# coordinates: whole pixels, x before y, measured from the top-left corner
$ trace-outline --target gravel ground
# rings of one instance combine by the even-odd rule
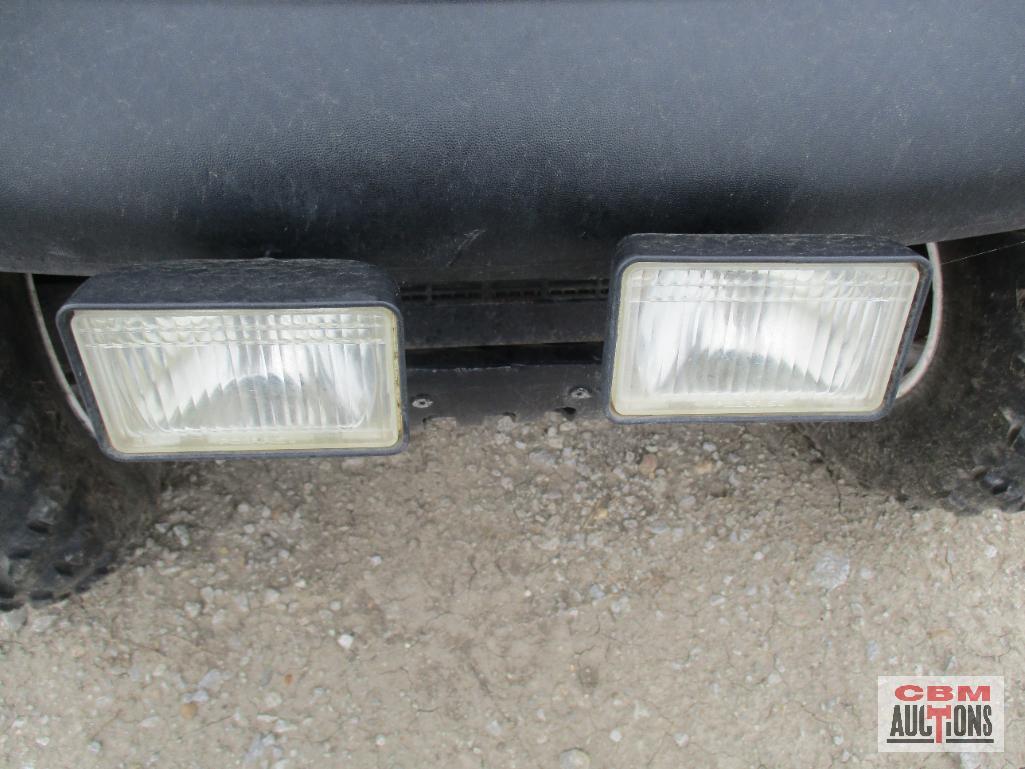
[[[634,767],[1017,766],[1025,753],[1025,615],[1022,611],[1025,517],[989,511],[968,518],[940,509],[916,510],[883,494],[843,482],[793,430],[779,427],[625,428],[553,416],[546,422],[518,425],[506,419],[475,428],[434,423],[397,458],[180,465],[163,496],[164,519],[149,543],[100,586],[69,603],[0,617],[0,764],[9,767],[549,767],[559,769]],[[877,674],[1004,674],[1007,687],[1007,752],[1002,755],[880,756],[874,747]]]

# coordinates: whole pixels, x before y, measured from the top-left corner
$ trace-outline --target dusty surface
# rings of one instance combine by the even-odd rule
[[[630,429],[554,419],[547,423],[460,428],[438,425],[415,437],[407,454],[389,459],[227,464],[181,467],[163,499],[166,523],[153,532],[153,543],[94,591],[68,604],[0,617],[0,765],[11,767],[169,766],[178,767],[635,767],[1018,766],[1025,754],[1025,615],[1022,611],[1025,517],[993,512],[962,518],[940,509],[919,511],[835,479],[799,436],[782,428]],[[1001,756],[886,757],[875,753],[875,681],[879,674],[949,672],[1007,676],[1008,752]]]

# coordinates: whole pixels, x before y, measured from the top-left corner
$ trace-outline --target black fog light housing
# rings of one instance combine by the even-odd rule
[[[132,267],[89,278],[58,313],[59,329],[102,448],[117,459],[174,459],[264,455],[381,454],[401,451],[406,441],[402,322],[395,285],[380,269],[362,263],[337,260],[258,260],[189,261]]]
[[[908,248],[873,238],[842,236],[741,236],[637,235],[621,242],[611,286],[610,320],[605,357],[609,417],[620,422],[697,421],[723,419],[869,420],[882,416],[892,405],[906,352],[918,320],[929,283],[929,262]]]

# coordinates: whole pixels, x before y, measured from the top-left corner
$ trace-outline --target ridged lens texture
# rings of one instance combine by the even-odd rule
[[[396,317],[383,306],[344,309],[200,310],[78,310],[71,319],[71,328],[112,447],[125,454],[386,448],[398,444],[402,434]]]
[[[627,266],[622,278],[611,400],[613,411],[624,416],[866,414],[881,409],[919,280],[919,271],[913,263],[698,263],[680,264],[640,262]]]

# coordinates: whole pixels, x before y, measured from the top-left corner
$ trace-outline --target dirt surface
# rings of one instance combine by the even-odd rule
[[[553,416],[548,422],[521,425],[505,420],[470,429],[440,423],[415,436],[407,454],[383,459],[194,465],[177,468],[163,497],[164,519],[149,544],[93,591],[66,604],[0,616],[0,765],[7,767],[546,767],[566,769],[634,767],[1019,766],[1025,758],[1025,611],[1025,516],[988,511],[966,518],[941,509],[915,510],[883,494],[854,487],[821,463],[807,443],[787,427],[621,428]],[[1007,688],[1007,752],[1002,755],[893,756],[876,753],[876,678],[879,674],[1004,674]]]

